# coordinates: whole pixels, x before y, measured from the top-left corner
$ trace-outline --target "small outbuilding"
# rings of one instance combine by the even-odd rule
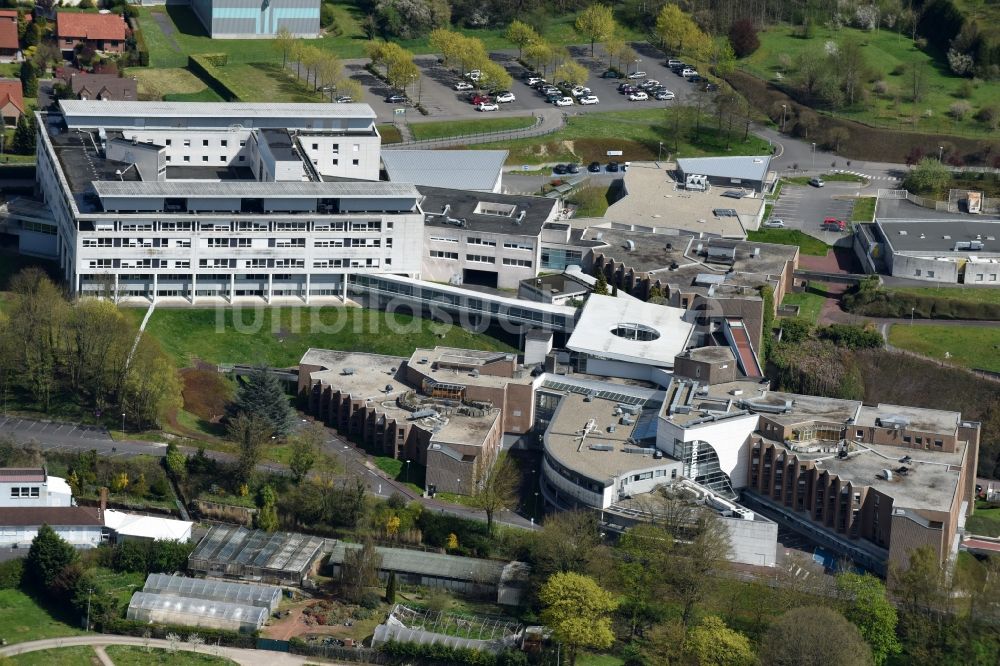
[[[249,633],[261,629],[269,614],[267,608],[251,605],[142,592],[135,592],[132,597],[127,612],[127,619],[152,624],[167,624],[245,632]]]

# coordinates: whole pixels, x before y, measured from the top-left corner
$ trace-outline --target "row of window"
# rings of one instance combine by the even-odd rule
[[[301,232],[331,232],[374,233],[382,231],[382,221],[378,220],[290,221],[204,221],[200,222],[182,221],[163,221],[135,222],[114,220],[95,222],[95,230],[99,232],[185,231],[208,231],[243,232],[247,231],[268,232],[294,231]],[[394,227],[393,221],[386,221],[386,229],[391,231]],[[167,239],[161,239],[161,243],[165,243]]]
[[[198,269],[221,268],[225,269],[242,268],[256,269],[283,268],[300,269],[305,267],[305,259],[257,259],[245,260],[208,258],[199,260]],[[161,268],[188,269],[192,266],[190,260],[161,260],[154,266],[152,259],[121,260],[120,265],[116,267],[111,259],[89,260],[88,267],[95,270],[128,269],[146,269]],[[312,263],[312,267],[321,269],[336,268],[367,268],[392,265],[391,257],[381,260],[377,258],[339,258],[315,260]]]
[[[12,487],[10,494],[11,498],[39,498],[40,488],[38,487]]]
[[[509,249],[527,251],[533,251],[533,246],[527,243],[515,241],[507,241],[503,242],[503,249]],[[497,241],[476,237],[466,237],[465,242],[470,245],[475,245],[491,247],[497,247]],[[460,238],[441,236],[430,236],[429,240],[435,242],[460,243]]]

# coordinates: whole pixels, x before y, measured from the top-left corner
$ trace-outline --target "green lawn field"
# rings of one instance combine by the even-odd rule
[[[116,666],[227,666],[237,663],[229,659],[212,655],[196,653],[181,650],[171,653],[162,649],[153,649],[147,650],[143,647],[118,645],[111,645],[104,649]]]
[[[781,305],[795,305],[799,306],[799,312],[798,317],[807,320],[814,325],[816,324],[823,305],[826,299],[824,296],[809,292],[800,292],[798,293],[787,293],[782,301]]]
[[[960,88],[968,79],[951,74],[946,63],[926,51],[920,51],[908,37],[889,30],[870,32],[847,28],[836,30],[816,25],[813,38],[805,39],[796,36],[791,26],[775,26],[759,33],[761,47],[749,57],[738,62],[739,66],[763,79],[771,81],[795,81],[795,61],[802,53],[822,53],[828,42],[838,43],[849,37],[857,37],[861,42],[868,68],[874,73],[870,79],[883,81],[887,87],[887,92],[875,95],[873,84],[866,80],[864,87],[869,94],[867,102],[859,102],[853,108],[836,111],[839,115],[881,127],[928,132],[983,136],[991,135],[993,130],[971,117],[980,109],[987,106],[1000,106],[1000,86],[979,80],[972,84],[971,96],[966,100],[960,98]],[[919,102],[912,101],[912,80],[904,70],[916,66],[921,72],[923,95]],[[950,106],[958,101],[968,101],[972,111],[963,119],[953,118],[949,113]],[[788,69],[782,67],[781,60],[786,57],[794,64]]]
[[[25,653],[11,658],[10,663],[20,666],[100,666],[101,663],[92,646],[73,646]]]
[[[512,347],[493,337],[468,331],[458,326],[439,324],[402,314],[392,315],[380,311],[357,308],[323,307],[272,308],[260,307],[205,309],[198,308],[156,309],[147,326],[147,333],[155,336],[180,367],[190,365],[194,359],[220,364],[234,363],[265,364],[276,368],[296,365],[305,351],[311,347],[408,356],[418,347],[449,346],[478,349],[512,351]],[[138,323],[142,319],[145,310],[137,308],[124,311]]]
[[[207,53],[227,53],[231,63],[281,62],[281,55],[265,40],[245,39],[222,39],[212,40],[189,7],[172,5],[168,7],[139,7],[139,23],[150,54],[150,66],[155,67],[186,67],[188,54]],[[336,13],[337,32],[309,42],[331,51],[343,58],[364,58],[367,39],[362,28],[364,13],[358,5],[348,0],[341,0],[332,4]],[[573,29],[577,14],[569,13],[546,21],[544,37],[555,45],[579,44],[588,41]],[[504,28],[480,30],[457,29],[461,32],[481,38],[488,50],[514,48],[503,37]],[[426,37],[409,40],[393,40],[416,53],[421,54],[433,52]],[[621,36],[628,41],[641,40],[646,37],[641,33],[622,27]]]
[[[937,359],[968,367],[1000,372],[1000,327],[942,325],[896,324],[891,327],[888,341],[891,345]]]
[[[481,119],[448,121],[418,122],[410,123],[410,128],[416,140],[434,139],[522,129],[532,127],[536,121],[533,116],[500,116],[498,117],[485,117]]]
[[[929,287],[887,287],[888,292],[895,294],[907,294],[917,296],[929,296],[962,300],[963,301],[989,303],[1000,303],[1000,289],[993,287]]]
[[[983,536],[1000,537],[1000,507],[991,506],[984,502],[977,502],[975,511],[973,515],[966,520],[966,530],[970,533]]]
[[[851,222],[871,222],[874,218],[877,202],[877,198],[873,197],[861,197],[856,200],[853,207],[851,217]]]
[[[43,639],[78,635],[84,632],[80,629],[66,623],[64,619],[53,616],[49,611],[38,604],[34,598],[17,589],[1,589],[0,594],[0,637],[5,638],[8,644],[12,644]]]
[[[569,118],[564,128],[547,136],[475,145],[470,147],[480,149],[506,149],[511,152],[506,163],[516,165],[574,161],[582,163],[607,160],[607,150],[619,150],[623,153],[619,161],[655,160],[661,154],[660,143],[662,143],[662,156],[697,156],[727,154],[769,154],[771,150],[768,142],[753,135],[744,143],[742,132],[736,130],[728,140],[725,132],[719,133],[705,119],[696,133],[690,125],[690,114],[683,110],[648,107],[640,110],[590,113]],[[679,113],[686,118],[675,127],[675,113]]]
[[[755,231],[749,231],[747,237],[749,241],[787,245],[794,245],[799,246],[801,254],[825,257],[830,247],[821,241],[796,229],[778,229],[762,228]]]

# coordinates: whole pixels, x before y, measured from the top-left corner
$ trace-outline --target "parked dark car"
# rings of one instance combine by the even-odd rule
[[[631,84],[627,82],[622,82],[616,88],[618,92],[623,92],[625,88],[627,88],[631,86]]]
[[[607,70],[601,74],[601,78],[608,79],[617,79],[622,78],[622,75],[618,72],[614,70]]]
[[[572,174],[578,174],[580,171],[579,165],[575,163],[571,163],[566,165],[566,169],[567,173]]]
[[[562,175],[567,173],[567,166],[563,164],[558,164],[553,167],[553,173],[557,175]]]
[[[716,84],[711,82],[707,82],[702,86],[702,90],[706,92],[715,92],[719,90],[719,86]]]
[[[546,95],[545,101],[550,104],[554,103],[559,100],[562,99],[563,95],[558,93],[554,94]]]
[[[702,76],[698,75],[689,76],[687,80],[691,83],[700,83],[705,81],[705,80]]]
[[[607,171],[610,172],[618,172],[620,168],[619,163],[617,162],[609,162],[607,166]]]
[[[588,167],[588,171],[592,173],[597,173],[602,172],[603,168],[600,162],[594,162],[590,163]]]

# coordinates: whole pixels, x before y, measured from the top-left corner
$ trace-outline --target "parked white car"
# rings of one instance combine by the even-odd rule
[[[496,101],[499,103],[509,103],[513,102],[517,99],[514,94],[508,91],[503,91],[496,95]]]
[[[643,71],[637,71],[628,75],[627,78],[632,80],[636,79],[645,78],[647,75],[647,73]]]
[[[780,219],[771,219],[763,223],[764,228],[785,228],[785,223]]]
[[[539,83],[544,81],[544,79],[540,77],[536,76],[531,76],[526,79],[527,86],[533,86]]]
[[[579,98],[578,102],[582,105],[590,105],[599,103],[599,98],[594,95],[587,95]]]
[[[698,75],[697,70],[692,68],[686,68],[682,70],[681,75],[683,78],[687,78]]]
[[[496,103],[485,103],[481,103],[477,106],[477,110],[481,112],[498,111],[500,106]]]
[[[649,99],[648,93],[642,91],[638,91],[630,94],[626,97],[630,101],[645,101]]]
[[[655,99],[660,101],[667,100],[672,100],[675,98],[675,94],[671,91],[667,90],[663,90],[655,94]]]
[[[582,86],[575,86],[571,91],[571,95],[578,98],[584,96],[588,95],[592,92],[590,88]]]
[[[559,106],[573,106],[574,102],[572,97],[565,96],[553,101],[554,105]]]
[[[481,71],[477,69],[473,69],[464,76],[474,81],[478,81],[481,77]]]
[[[459,91],[466,91],[471,90],[475,87],[471,83],[465,82],[457,82],[453,87],[454,90]]]

